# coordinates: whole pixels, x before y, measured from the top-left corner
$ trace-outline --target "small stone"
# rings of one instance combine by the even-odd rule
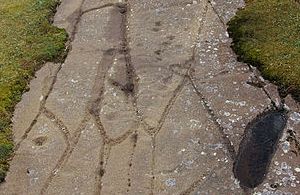
[[[300,167],[299,169],[298,167],[294,169],[298,174],[300,171]]]
[[[281,175],[281,171],[276,171],[277,176],[278,175]]]
[[[290,149],[290,143],[287,141],[286,141],[282,143],[282,149],[284,153],[288,153]]]
[[[282,162],[281,165],[281,170],[285,170],[289,167],[288,166],[286,162]]]
[[[78,80],[71,79],[71,82],[74,83],[78,83]]]
[[[294,112],[290,115],[290,119],[296,123],[296,124],[300,123],[300,114],[296,112]]]
[[[226,117],[230,116],[230,113],[228,112],[224,112],[224,114]]]
[[[176,184],[176,179],[174,178],[170,178],[165,181],[166,186],[170,187],[174,187]]]
[[[296,176],[293,175],[289,178],[293,181],[296,180]]]

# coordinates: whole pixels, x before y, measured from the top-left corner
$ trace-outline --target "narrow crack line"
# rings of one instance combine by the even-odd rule
[[[225,29],[227,29],[227,24],[226,23],[220,15],[213,4],[211,0],[207,0],[207,1],[211,7],[214,13],[215,13],[219,20],[222,24]]]
[[[98,130],[103,141],[103,146],[111,148],[113,146],[119,144],[128,138],[132,134],[134,130],[129,130],[121,136],[115,139],[111,139],[107,134],[101,120],[101,113],[100,115],[101,108],[101,104],[103,100],[103,96],[105,88],[104,82],[107,76],[107,72],[112,64],[116,54],[116,49],[111,49],[106,52],[98,69],[97,74],[93,88],[93,94],[88,109],[90,114],[94,120],[96,124]],[[127,80],[127,84],[123,86],[113,82],[116,86],[120,86],[123,91],[133,97],[133,99],[135,100],[135,96],[134,94],[137,89],[137,82],[134,67],[132,66],[131,57],[129,51],[129,44],[127,32],[127,15],[128,5],[120,4],[114,4],[119,10],[122,15],[121,28],[121,50],[124,56],[126,64]],[[105,155],[105,151],[100,151],[99,175],[95,178],[97,185],[95,192],[97,194],[101,194],[102,186],[102,178],[105,173],[104,163]],[[132,102],[135,106],[135,101]],[[108,160],[108,154],[107,157]]]
[[[270,94],[265,88],[265,86],[255,86],[253,87],[260,88],[261,88],[271,102],[272,106],[277,109],[281,109],[281,107],[283,107],[285,99],[284,101],[284,98],[279,97],[281,98],[281,105],[279,105],[279,108],[273,100]],[[251,65],[247,64],[247,65],[249,69],[254,75],[256,80],[259,81],[261,80],[254,69]]]
[[[221,78],[221,76],[230,72],[229,70],[224,69],[212,75],[207,75],[200,79],[198,78],[194,78],[195,81],[200,81],[198,82],[206,83],[206,82],[211,80],[211,77],[216,78],[220,76]],[[181,77],[188,77],[189,75],[190,74],[182,73],[181,73],[171,68],[169,69],[167,70],[169,70],[174,74]],[[192,67],[190,70],[190,72],[194,72],[194,68]]]
[[[97,169],[96,168],[97,172],[95,179],[95,184],[96,182],[95,189],[95,195],[101,195],[101,191],[103,186],[102,179],[106,172],[106,168],[107,162],[109,158],[111,150],[111,146],[108,144],[104,142],[104,139],[102,145],[99,155],[99,163]]]
[[[78,128],[75,132],[75,136],[74,137],[69,146],[68,144],[62,155],[48,177],[43,185],[42,189],[40,194],[45,194],[51,183],[56,174],[63,166],[68,160],[77,144],[79,140],[81,133],[81,132],[86,126],[90,118],[88,114],[86,113]],[[72,50],[72,42],[74,41],[78,28],[82,13],[82,7],[85,1],[86,0],[82,0],[79,9],[75,24],[73,25],[73,29],[69,38],[69,40],[66,47],[69,52]],[[58,74],[62,68],[63,62],[59,67],[54,76],[50,88],[43,101],[43,105],[40,109],[41,112],[45,107],[46,103],[46,102],[54,87],[55,83],[56,83]]]
[[[127,0],[126,3],[117,3],[113,5],[118,9],[118,10],[121,15],[120,30],[121,34],[119,38],[121,43],[120,44],[119,53],[123,55],[125,60],[126,76],[126,82],[125,84],[116,82],[117,81],[111,80],[110,79],[111,84],[116,87],[117,87],[127,95],[125,96],[129,96],[133,97],[133,104],[135,104],[136,100],[136,99],[135,95],[138,90],[138,77],[136,74],[135,69],[132,63],[130,51],[128,29],[129,29],[128,24],[128,13],[130,9],[130,6]]]
[[[107,134],[99,116],[93,115],[91,115],[95,122],[98,130],[105,143],[110,145],[113,146],[117,145],[121,143],[127,139],[135,130],[133,129],[134,128],[130,129],[120,136],[116,138],[110,138]]]
[[[50,121],[54,122],[59,129],[62,133],[64,137],[66,144],[70,145],[70,133],[67,127],[66,126],[63,122],[63,121],[58,118],[55,114],[45,107],[42,112]]]
[[[48,177],[44,183],[40,194],[42,195],[46,194],[46,192],[48,189],[54,178],[61,169],[62,169],[69,159],[74,150],[77,145],[78,144],[81,133],[86,127],[88,122],[90,119],[89,115],[86,113],[84,118],[83,119],[75,132],[74,138],[70,141],[70,144],[67,144],[67,145],[62,155],[55,166],[50,173]]]
[[[188,7],[186,6],[191,5],[193,4],[193,0],[188,0],[190,1],[183,1],[185,2],[177,1],[179,2],[174,1],[171,3],[173,4],[165,5],[162,3],[157,5],[157,7],[160,7],[158,8],[164,10],[166,9],[170,9],[174,7],[176,8],[179,7],[177,8]],[[161,2],[163,2],[162,0]]]
[[[52,91],[55,83],[56,83],[57,79],[57,76],[62,67],[62,64],[59,64],[59,65],[55,72],[53,76],[52,77],[51,75],[52,79],[50,86],[48,90],[44,96],[40,104],[39,110],[37,114],[32,121],[30,125],[25,131],[20,140],[16,145],[14,150],[17,152],[21,144],[28,136],[28,135],[31,131],[37,122],[37,121],[41,114],[46,104],[46,102]]]
[[[102,123],[99,115],[97,115],[91,114],[92,117],[96,124],[96,126],[99,132],[101,137],[102,137],[104,143],[108,144],[112,141],[111,140],[107,135],[106,132]]]
[[[44,183],[42,188],[40,194],[43,195],[45,194],[50,184],[55,176],[57,172],[60,168],[68,155],[71,147],[70,143],[69,145],[68,143],[63,153],[59,159],[57,163],[53,169],[51,171],[48,178],[46,179],[45,183]]]
[[[127,95],[131,96],[131,99],[132,105],[135,111],[137,119],[138,120],[140,124],[144,122],[143,117],[138,108],[137,103],[137,96],[139,84],[138,79],[134,65],[133,65],[131,56],[129,42],[130,44],[129,29],[129,21],[128,17],[130,14],[130,4],[128,0],[125,0],[125,4],[119,4],[116,6],[120,9],[119,10],[122,15],[121,30],[121,50],[123,55],[124,55],[125,60],[126,74],[127,78],[126,76],[127,81],[125,85],[118,85],[121,86],[121,90]]]
[[[154,127],[152,127],[146,122],[141,118],[140,120],[140,124],[143,128],[144,132],[148,134],[148,135],[152,134],[150,133],[154,131],[154,129],[153,131]]]
[[[272,106],[277,109],[279,109],[279,108],[273,100],[270,94],[265,88],[266,87],[262,87],[262,89],[263,91],[271,102]],[[281,105],[278,106],[283,106],[284,104],[284,99],[281,98]]]
[[[81,16],[83,16],[83,15],[88,13],[94,11],[109,7],[112,7],[116,5],[116,3],[109,3],[96,7],[85,10],[81,12]]]
[[[104,167],[104,152],[107,145],[104,140],[102,140],[102,144],[99,154],[99,158],[98,162],[99,162],[97,167],[96,170],[95,185],[96,183],[95,187],[96,186],[94,194],[96,195],[100,195],[102,186],[102,178],[105,173],[105,171],[103,167]]]
[[[132,128],[130,129],[120,136],[116,138],[110,138],[107,134],[104,127],[99,114],[92,114],[90,113],[91,116],[95,122],[98,130],[102,138],[105,143],[111,145],[109,146],[114,146],[119,144],[126,140],[133,132],[138,131],[134,129],[136,128]],[[138,124],[136,129],[138,129],[140,125],[141,124]]]
[[[213,5],[211,0],[208,0],[208,2],[216,15],[217,16],[219,20],[222,24],[225,29],[227,29],[227,25],[225,21],[222,18],[216,9]],[[272,106],[277,109],[282,109],[278,107],[267,90],[263,87],[261,87],[263,91],[271,102]],[[255,73],[255,72],[251,66],[247,64],[251,72],[254,73],[255,77],[259,80],[259,78]],[[281,103],[280,107],[282,107],[284,104],[284,100],[285,99],[281,98]]]
[[[111,139],[110,144],[113,146],[117,145],[121,143],[127,139],[130,135],[133,135],[131,134],[137,130],[129,129],[131,130],[129,130],[119,137],[114,139]]]
[[[121,15],[122,13],[121,32],[121,48],[125,59],[126,67],[127,79],[127,83],[125,87],[130,95],[131,95],[133,99],[133,105],[136,109],[137,114],[138,114],[138,110],[136,106],[137,102],[138,82],[138,78],[134,65],[133,65],[131,56],[129,42],[130,42],[129,31],[129,22],[128,17],[130,14],[130,4],[128,0],[124,0],[126,4],[119,4],[118,7],[120,10]]]
[[[116,54],[116,49],[112,48],[105,51],[101,60],[98,67],[96,76],[92,90],[92,96],[88,104],[87,109],[90,115],[91,115],[95,122],[98,130],[100,131],[100,135],[101,135],[105,143],[111,142],[110,141],[110,140],[106,133],[105,129],[101,121],[100,113],[101,111],[101,104],[104,98],[103,96],[105,88],[105,80],[107,76],[109,69],[113,63],[113,59],[115,58]]]
[[[197,45],[199,41],[200,36],[202,32],[203,27],[207,17],[208,8],[208,4],[206,4],[202,17],[203,19],[199,25],[198,33],[197,33],[195,42],[192,49],[192,54],[190,58],[184,63],[184,66],[188,66],[187,70],[184,77],[181,82],[174,91],[173,95],[169,101],[169,102],[165,108],[157,127],[153,133],[152,129],[151,131],[147,130],[147,132],[151,135],[152,139],[152,150],[151,169],[151,177],[152,175],[151,182],[151,194],[153,195],[155,190],[155,176],[156,158],[156,154],[155,156],[156,150],[156,137],[159,132],[161,129],[166,119],[178,96],[182,90],[187,81],[190,72],[196,59]]]
[[[196,93],[201,100],[207,112],[211,117],[212,120],[217,127],[219,132],[221,135],[224,143],[229,153],[229,155],[232,161],[235,161],[236,155],[236,153],[233,145],[226,134],[225,135],[225,130],[220,124],[218,121],[218,119],[215,114],[211,107],[210,107],[208,102],[202,93],[198,89],[195,84],[192,76],[191,75],[187,78],[189,78],[190,82]]]
[[[201,32],[202,34],[202,28],[205,22],[208,9],[208,5],[206,4],[202,17],[204,18],[199,25],[198,34],[197,32],[195,43],[193,44],[192,53],[191,57],[183,64],[183,67],[187,67],[187,69],[182,80],[179,84],[174,91],[172,96],[169,101],[163,112],[156,128],[148,129],[145,131],[151,136],[158,134],[162,127],[167,117],[177,98],[182,90],[188,79],[187,78],[189,77],[187,77],[192,68],[194,63],[195,63],[196,48]]]
[[[84,116],[82,120],[77,128],[74,133],[73,139],[71,141],[72,147],[73,147],[71,152],[72,154],[73,150],[78,143],[79,140],[82,132],[86,127],[91,118],[88,112],[86,111]]]
[[[202,14],[202,18],[203,18],[200,22],[199,26],[198,31],[195,42],[192,48],[192,55],[190,59],[190,61],[192,61],[194,63],[196,59],[197,48],[197,44],[198,44],[200,39],[200,35],[202,34],[203,27],[206,21],[207,17],[208,7],[208,3],[206,3],[204,10]]]
[[[137,103],[138,81],[138,76],[136,72],[135,68],[132,62],[129,43],[130,42],[129,31],[129,22],[128,17],[130,14],[130,5],[128,0],[125,0],[125,3],[119,3],[115,4],[122,16],[121,20],[121,47],[120,51],[123,55],[125,60],[126,76],[126,83],[124,84],[119,83],[115,81],[111,81],[111,84],[119,89],[124,92],[127,97],[131,97],[130,100],[135,111],[137,119],[138,120],[140,124],[139,125],[144,122],[142,114],[138,110]],[[127,138],[133,131],[130,131],[123,135],[123,138],[119,138],[119,140],[115,140],[115,144],[117,144],[121,142]]]
[[[145,127],[145,131],[148,135],[153,136],[159,133],[167,117],[177,98],[183,89],[187,81],[187,78],[188,77],[184,76],[183,77],[182,81],[181,81],[173,92],[173,94],[165,108],[158,122],[158,124],[156,128],[152,127],[149,126],[146,122],[141,119],[141,122],[144,127]],[[188,69],[186,71],[184,75],[186,75],[190,71],[191,67],[191,64],[189,59],[188,61],[183,64],[185,64],[184,66],[188,65]]]
[[[163,67],[159,66],[153,68],[160,68],[163,70],[169,71],[173,74],[169,77],[171,77],[174,75],[176,75],[183,78],[190,76],[186,72],[182,73],[181,72],[174,69],[175,66],[180,68],[185,71],[189,69],[189,67],[183,67],[185,66],[184,64],[186,63],[182,63],[177,64],[172,64],[168,66],[168,68]],[[204,76],[206,77],[200,79],[196,78],[194,78],[195,81],[199,81],[204,83],[209,80],[211,80],[211,76],[213,77],[217,77],[224,74],[229,73],[229,70],[224,69],[222,70],[221,70],[215,74],[207,76]],[[119,90],[124,91],[124,86],[121,84],[113,80],[110,80],[110,83],[114,86],[118,88]],[[190,69],[190,72],[193,72],[194,70],[194,68],[192,66]]]
[[[164,110],[159,121],[158,120],[158,124],[157,128],[155,128],[153,132],[147,132],[151,135],[155,135],[159,133],[162,128],[165,121],[170,112],[170,111],[174,105],[178,96],[179,96],[182,91],[184,87],[187,82],[187,77],[184,77],[180,83],[174,91],[173,94]]]
[[[36,123],[42,112],[44,112],[47,117],[55,120],[55,123],[59,126],[63,133],[64,137],[66,141],[66,147],[62,155],[58,161],[56,165],[43,185],[41,192],[42,195],[45,194],[57,172],[61,169],[68,160],[77,144],[79,140],[82,130],[86,127],[87,123],[90,119],[90,116],[86,113],[84,118],[81,122],[78,128],[75,132],[75,136],[70,144],[70,134],[67,129],[63,124],[61,120],[57,119],[54,114],[45,108],[46,103],[48,98],[52,91],[57,80],[58,74],[62,68],[63,63],[61,63],[53,76],[53,80],[52,81],[49,89],[40,104],[39,112],[31,123],[29,127],[25,132],[25,133],[22,137],[20,142],[16,144],[15,151],[18,150],[21,144],[28,136],[33,127]],[[71,52],[72,46],[72,42],[74,41],[76,34],[78,30],[79,23],[81,20],[81,16],[84,14],[82,10],[82,6],[85,1],[86,0],[82,0],[79,10],[79,14],[77,15],[75,24],[73,25],[73,29],[68,41],[66,45],[66,49]],[[113,6],[111,5],[107,5],[103,7]]]
[[[130,89],[128,89],[126,84],[124,85],[110,78],[109,81],[111,85],[117,88],[121,91],[125,93],[125,95],[127,95],[129,90]]]
[[[203,174],[201,178],[192,183],[187,189],[180,193],[180,195],[190,195],[195,189],[205,185],[206,182],[212,177],[215,172],[214,171],[216,167],[214,167],[209,173]],[[204,179],[202,178],[205,177]]]
[[[155,156],[156,148],[156,135],[154,135],[150,138],[152,139],[151,142],[152,149],[151,152],[152,155],[151,162],[151,189],[150,195],[154,195],[155,193],[154,194],[155,188],[155,175],[156,159],[156,154]]]
[[[82,18],[83,12],[82,8],[84,3],[85,3],[86,0],[82,0],[78,10],[77,13],[78,13],[75,19],[75,23],[74,23],[72,31],[69,39],[70,43],[72,43],[73,42],[78,31],[79,24]],[[72,44],[69,44],[69,49],[72,50]]]
[[[127,186],[127,193],[129,193],[132,185],[131,184],[132,169],[133,163],[133,159],[135,154],[135,150],[137,145],[138,137],[137,131],[136,131],[132,134],[131,138],[132,144],[132,151],[130,155],[128,165],[129,166],[128,169],[127,177],[128,175]]]
[[[227,25],[225,21],[222,18],[216,9],[214,5],[213,5],[211,0],[207,0],[207,1],[210,5],[214,12],[225,29],[227,29]],[[282,108],[278,108],[278,107],[267,90],[263,87],[261,87],[263,91],[269,99],[270,100],[273,107],[277,109],[281,109]],[[256,74],[252,67],[248,64],[247,64],[251,72],[254,73],[255,76],[257,80],[260,80],[258,76]],[[284,104],[284,100],[285,99],[281,98],[281,103],[280,107],[282,107]]]
[[[14,150],[15,152],[19,150],[21,144],[26,138],[27,140],[28,135],[31,131],[33,127],[34,127],[37,122],[37,121],[41,114],[41,109],[42,111],[41,107],[39,110],[40,110],[36,116],[35,116],[30,125],[25,131],[25,132],[22,136],[19,142],[17,143],[16,144]]]
[[[172,74],[171,76],[170,74],[170,78],[174,76],[173,75],[176,75],[182,77],[186,77],[187,75],[183,73],[181,73],[178,71],[171,69],[169,70],[173,73]]]
[[[22,142],[28,137],[28,133],[29,134],[36,123],[42,112],[50,95],[52,92],[55,84],[57,80],[58,73],[61,71],[63,64],[64,63],[59,63],[59,65],[52,77],[53,78],[49,88],[45,95],[40,103],[39,111],[32,121],[30,125],[25,131],[20,140],[15,146],[15,151],[18,151]],[[77,31],[78,25],[80,21],[81,17],[81,12],[82,6],[85,1],[86,0],[82,0],[79,10],[79,13],[77,17],[76,16],[76,21],[74,25],[73,24],[73,29],[69,38],[69,39],[66,44],[66,51],[70,52],[72,48],[72,44],[70,44],[74,41]]]
[[[174,173],[174,172],[179,173],[181,172],[189,169],[189,167],[182,162],[181,163],[177,165],[173,168],[165,170],[163,170],[156,174],[157,175],[163,175],[167,174]],[[201,163],[201,160],[203,160],[203,156],[199,156],[193,159],[191,159],[195,164],[200,163]],[[199,150],[194,150],[200,154],[202,152]]]

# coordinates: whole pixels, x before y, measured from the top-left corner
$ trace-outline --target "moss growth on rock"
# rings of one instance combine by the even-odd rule
[[[0,52],[0,138],[0,182],[4,180],[5,173],[8,169],[8,159],[13,149],[11,129],[11,119],[14,107],[20,99],[22,94],[27,88],[28,82],[38,68],[47,61],[52,61],[61,56],[65,49],[65,43],[67,39],[67,33],[63,30],[52,26],[50,21],[53,16],[55,9],[59,2],[58,0],[22,0],[14,1],[0,0]]]
[[[238,11],[236,16],[229,22],[229,33],[233,40],[233,48],[239,56],[240,60],[258,67],[264,77],[274,82],[292,93],[297,100],[300,100],[300,6],[299,2],[292,0],[248,0],[246,3],[246,7]]]

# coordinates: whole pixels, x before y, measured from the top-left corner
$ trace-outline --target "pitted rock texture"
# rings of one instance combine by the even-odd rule
[[[54,25],[65,28],[70,36],[69,46],[70,51],[64,63],[60,64],[47,64],[36,74],[37,78],[30,83],[30,91],[23,95],[23,99],[17,106],[13,121],[16,149],[6,181],[0,185],[0,194],[24,194],[28,195],[47,194],[113,194],[241,194],[245,193],[268,194],[296,194],[300,185],[299,140],[300,115],[299,104],[287,96],[285,107],[290,109],[288,123],[270,166],[270,170],[263,184],[251,191],[243,192],[233,174],[233,164],[246,125],[276,101],[279,97],[273,85],[265,81],[261,81],[265,85],[259,86],[253,84],[254,80],[262,79],[254,68],[239,62],[230,47],[231,41],[226,30],[226,23],[243,4],[242,0],[223,1],[197,0],[62,0],[55,17]]]

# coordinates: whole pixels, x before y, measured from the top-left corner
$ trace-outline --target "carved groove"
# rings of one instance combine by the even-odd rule
[[[108,144],[103,142],[99,155],[99,162],[98,166],[96,170],[97,172],[95,180],[96,186],[95,191],[95,195],[99,195],[101,194],[102,186],[102,179],[106,172],[106,168],[107,162],[109,158],[111,149],[111,146]]]
[[[222,18],[218,12],[215,7],[212,3],[211,0],[208,0],[208,2],[213,10],[215,14],[218,18],[222,25],[223,25],[224,29],[227,29],[227,25],[226,23]],[[273,100],[270,94],[266,89],[264,85],[262,86],[256,86],[254,87],[261,88],[262,88],[263,91],[271,102],[271,103],[273,107],[279,109],[275,102]],[[256,76],[255,77],[258,81],[260,80],[259,75],[256,74],[256,72],[251,65],[247,64],[247,65],[252,73]],[[282,107],[284,104],[284,100],[281,96],[280,99],[281,97],[281,103],[280,107]]]
[[[108,4],[104,4],[104,5],[92,8],[82,11],[81,16],[87,13],[101,9],[114,6],[116,4],[112,3],[106,3]]]
[[[156,135],[154,135],[151,140],[152,152],[151,150],[152,155],[150,156],[152,156],[151,161],[151,193],[149,194],[154,195],[155,185],[155,169],[156,165],[155,167],[156,161],[155,155],[156,147]]]
[[[214,13],[215,13],[219,20],[221,22],[225,29],[227,29],[227,27],[226,23],[222,18],[221,16],[216,9],[214,5],[213,5],[211,0],[207,0],[207,1],[212,9]]]
[[[231,160],[233,160],[234,161],[236,157],[236,153],[234,147],[228,137],[224,132],[225,132],[223,127],[217,122],[218,120],[216,119],[218,119],[214,112],[209,105],[206,99],[203,94],[199,91],[195,84],[193,80],[193,78],[190,74],[189,79],[191,84],[194,89],[201,100],[207,112],[211,117],[214,123],[218,128],[220,135],[221,133],[222,138],[227,150],[228,151],[231,158]]]
[[[131,178],[132,172],[133,160],[135,152],[135,149],[137,145],[138,137],[137,131],[136,131],[132,134],[131,138],[132,146],[132,152],[131,152],[128,164],[129,165],[128,170],[128,174],[127,189],[127,193],[129,193],[131,188]]]
[[[153,129],[149,129],[147,130],[148,134],[150,134],[152,138],[152,151],[151,172],[151,176],[152,174],[151,183],[151,194],[154,194],[155,188],[154,184],[155,180],[155,174],[156,154],[155,156],[156,150],[156,137],[159,132],[161,129],[172,107],[173,107],[177,97],[178,97],[184,86],[188,80],[190,71],[192,69],[194,62],[195,64],[196,48],[197,44],[199,40],[200,35],[201,35],[204,23],[205,22],[208,9],[208,4],[206,4],[203,13],[202,18],[204,18],[200,23],[199,25],[198,32],[195,39],[195,43],[193,44],[191,57],[184,63],[183,67],[187,67],[186,73],[185,71],[186,76],[184,76],[182,80],[175,90],[174,90],[173,94],[164,110],[157,127],[156,127],[153,132]]]
[[[96,127],[103,142],[99,154],[99,162],[96,169],[97,173],[95,179],[95,194],[100,195],[103,185],[102,179],[106,172],[106,167],[112,147],[122,143],[127,139],[131,138],[132,144],[132,148],[128,163],[127,184],[127,194],[131,189],[132,166],[138,139],[138,132],[140,125],[144,126],[144,130],[151,138],[152,145],[151,174],[151,194],[155,193],[156,145],[156,138],[161,130],[177,99],[186,85],[190,83],[197,95],[201,100],[205,108],[206,112],[210,115],[212,120],[217,127],[219,132],[232,160],[236,161],[235,166],[235,173],[237,177],[243,177],[238,174],[242,166],[246,166],[243,157],[243,151],[248,147],[247,140],[241,144],[238,158],[236,158],[236,153],[232,144],[227,136],[224,132],[224,128],[219,124],[216,115],[209,105],[207,100],[195,83],[196,78],[192,76],[193,66],[196,62],[196,46],[207,18],[208,7],[210,6],[219,19],[223,26],[226,28],[226,24],[215,8],[210,0],[207,0],[203,14],[195,40],[192,49],[191,56],[182,64],[170,65],[168,69],[171,73],[181,76],[181,80],[172,93],[170,98],[161,115],[156,127],[150,127],[144,120],[137,106],[138,78],[134,65],[132,62],[129,44],[130,40],[128,29],[128,18],[130,15],[130,5],[129,0],[125,0],[125,3],[108,3],[98,7],[82,10],[85,0],[82,0],[80,8],[76,12],[75,23],[66,49],[72,50],[71,44],[74,40],[81,20],[83,15],[103,8],[112,7],[118,10],[121,15],[117,18],[121,20],[120,32],[121,31],[120,37],[112,41],[121,42],[121,45],[117,45],[103,52],[102,58],[97,70],[97,74],[93,85],[91,97],[86,107],[84,117],[72,136],[67,128],[62,121],[53,113],[45,107],[47,100],[52,91],[57,79],[58,74],[62,67],[61,63],[55,72],[49,89],[40,104],[39,111],[22,137],[20,142],[16,144],[16,150],[18,150],[22,142],[27,138],[29,133],[35,125],[41,114],[43,114],[57,126],[62,134],[66,145],[64,152],[51,172],[43,186],[40,194],[45,194],[56,175],[67,163],[79,141],[82,130],[84,130],[91,119],[95,122]],[[135,111],[138,122],[136,129],[132,128],[116,138],[109,137],[102,123],[100,111],[104,97],[105,87],[104,83],[107,78],[107,74],[117,54],[123,54],[125,59],[126,84],[119,83],[113,80],[109,80],[111,84],[123,92],[128,97]],[[186,190],[181,193],[183,195],[192,193],[195,189],[204,185],[212,174],[212,172],[205,175],[207,179],[199,179],[193,182]],[[272,105],[277,108],[275,103],[268,92],[263,85],[262,89],[271,101]],[[257,182],[252,182],[243,185],[247,187],[255,187]],[[268,146],[278,141],[278,140],[267,142],[263,142],[264,146]],[[175,65],[183,69],[184,73],[178,72],[174,69]],[[167,172],[183,168],[179,166]],[[257,143],[256,148],[263,147]],[[221,71],[215,75],[225,73]],[[206,77],[200,80],[205,82]],[[269,147],[270,153],[274,152]],[[178,4],[170,6],[178,6]],[[250,67],[250,71],[254,72]],[[259,169],[262,167],[254,167]]]
[[[62,169],[70,157],[73,152],[75,148],[78,143],[81,133],[86,127],[87,124],[90,119],[89,115],[87,114],[85,114],[85,116],[83,120],[81,122],[78,128],[75,132],[74,138],[71,141],[70,139],[70,144],[66,143],[67,145],[62,156],[60,158],[54,168],[51,172],[47,179],[43,185],[41,192],[42,195],[46,193],[49,187],[57,173],[58,172]]]
[[[49,119],[51,120],[49,121],[53,121],[60,130],[62,133],[64,137],[66,144],[70,145],[70,132],[69,132],[67,127],[64,125],[63,121],[59,119],[56,115],[46,108],[45,107],[42,111],[45,116]]]
[[[21,139],[15,146],[15,151],[19,151],[18,150],[21,144],[28,136],[28,134],[29,134],[36,123],[42,112],[45,107],[46,102],[53,89],[55,82],[56,84],[57,76],[62,67],[62,64],[59,64],[59,65],[53,76],[53,78],[50,85],[49,89],[43,97],[42,102],[41,100],[39,110],[37,114],[34,118],[30,125],[26,130]]]
[[[204,174],[201,176],[206,178],[205,179],[201,178],[194,182],[184,191],[179,194],[181,195],[189,195],[196,189],[201,187],[205,185],[208,180],[209,182],[209,180],[212,176],[214,172],[214,171],[209,172],[211,173]],[[216,168],[212,168],[213,171]]]

